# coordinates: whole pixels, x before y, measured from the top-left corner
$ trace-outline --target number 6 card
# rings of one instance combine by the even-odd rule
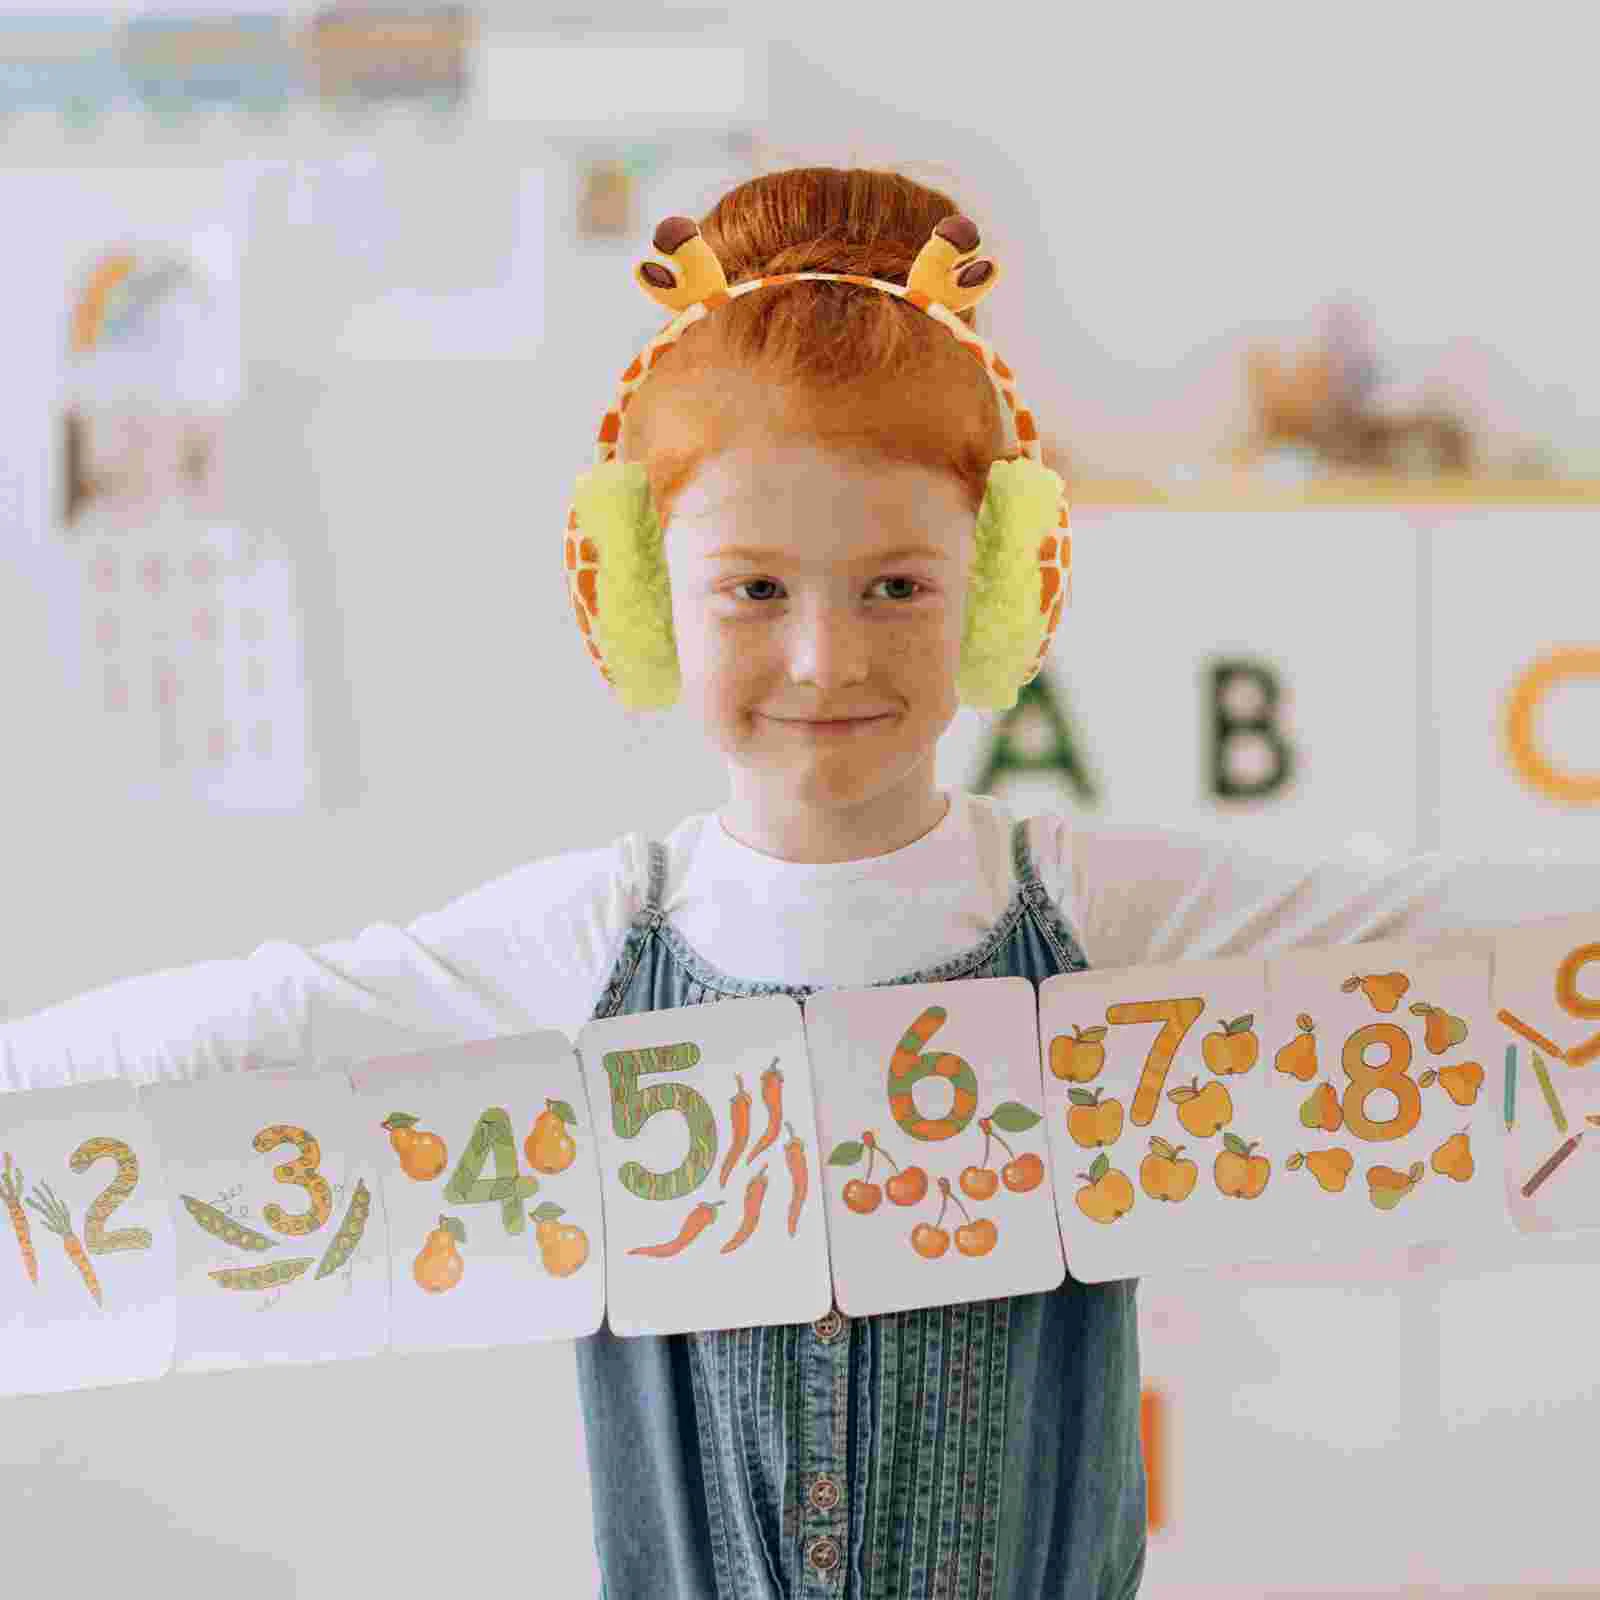
[[[1043,1133],[1035,991],[1027,977],[999,977],[820,992],[806,1002],[806,1031],[817,1081],[833,1270],[839,1309],[861,1316],[1049,1291],[1066,1278]]]
[[[778,994],[589,1021],[576,1039],[598,1125],[606,1226],[607,1323],[619,1337],[806,1322],[822,1315],[831,1305],[827,1236],[820,1200],[812,1080],[799,1005],[790,996]]]

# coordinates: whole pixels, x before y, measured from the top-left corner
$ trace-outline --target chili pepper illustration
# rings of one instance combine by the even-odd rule
[[[753,1233],[758,1223],[767,1187],[766,1170],[762,1169],[748,1182],[745,1199],[745,1214],[739,1230],[721,1248],[720,1253],[726,1254],[740,1247]]]
[[[808,1191],[808,1172],[805,1157],[804,1143],[795,1135],[791,1126],[786,1121],[784,1125],[791,1138],[784,1150],[792,1182],[792,1193],[788,1218],[788,1232],[791,1237],[795,1236],[798,1222]]]
[[[769,1115],[769,1124],[759,1143],[752,1149],[746,1160],[747,1166],[763,1153],[776,1139],[782,1123],[782,1075],[777,1066],[778,1058],[774,1058],[772,1065],[763,1073],[761,1081],[762,1098]]]
[[[725,1188],[731,1171],[748,1140],[750,1120],[751,1098],[743,1088],[741,1074],[736,1077],[738,1091],[731,1101],[732,1142],[720,1174],[721,1186]]]
[[[675,1256],[697,1237],[714,1219],[716,1209],[726,1202],[702,1202],[690,1213],[677,1237],[666,1243],[645,1247],[637,1247],[629,1250],[627,1254],[664,1258]]]

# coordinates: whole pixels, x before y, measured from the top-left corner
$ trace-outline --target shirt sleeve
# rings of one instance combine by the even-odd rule
[[[375,922],[351,937],[311,947],[284,940],[266,941],[244,958],[207,961],[115,982],[0,1026],[0,1093],[115,1078],[148,1084],[260,1067],[345,1068],[374,1057],[553,1027],[572,1035],[587,1018],[632,913],[640,847],[631,834],[601,848],[568,852],[530,862],[405,925]]]
[[[1498,857],[1432,853],[1372,858],[1338,850],[1316,860],[1148,826],[1083,827],[1070,817],[1050,813],[1040,833],[1040,874],[1067,914],[1093,968],[1114,968],[1276,954],[1287,950],[1386,939],[1425,941],[1497,932],[1553,918],[1600,912],[1600,864],[1545,849]]]

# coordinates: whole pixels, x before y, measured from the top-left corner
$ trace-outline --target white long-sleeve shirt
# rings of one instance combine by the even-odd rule
[[[578,849],[528,862],[402,927],[382,922],[318,947],[271,939],[243,958],[214,960],[124,979],[0,1026],[0,1092],[120,1077],[144,1084],[264,1066],[343,1068],[373,1057],[554,1027],[573,1037],[588,1019],[646,889],[646,836],[634,831],[598,848]],[[1152,827],[1092,826],[1049,812],[1027,824],[1035,865],[1096,969],[1281,953],[1292,948],[1484,932],[1600,909],[1600,864],[1534,851],[1481,860],[1426,854],[1379,864],[1339,852],[1302,860]],[[1001,915],[1011,895],[1010,814],[999,800],[954,789],[946,818],[918,841],[885,855],[828,865],[782,862],[734,841],[713,812],[690,815],[667,837],[666,918],[703,958],[732,976],[802,985],[860,987],[933,965],[977,943]]]

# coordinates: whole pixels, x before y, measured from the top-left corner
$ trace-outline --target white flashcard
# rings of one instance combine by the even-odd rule
[[[1276,1259],[1318,1251],[1328,1257],[1359,1256],[1422,1244],[1474,1239],[1505,1231],[1503,1126],[1491,1066],[1499,1044],[1490,1009],[1491,956],[1487,950],[1399,941],[1369,941],[1286,953],[1268,962],[1272,1115],[1263,1119],[1264,1152],[1273,1161],[1267,1213],[1278,1231],[1271,1252]]]
[[[159,1379],[172,1367],[176,1328],[175,1245],[162,1162],[154,1131],[130,1081],[109,1081],[0,1094],[0,1191],[10,1222],[0,1225],[0,1326],[5,1328],[0,1394],[48,1393]]]
[[[372,1191],[376,1176],[362,1158],[350,1081],[344,1071],[280,1069],[142,1086],[138,1092],[165,1160],[170,1215],[176,1230],[177,1325],[174,1370],[180,1373],[359,1358],[382,1353],[387,1329],[386,1253]]]
[[[1558,917],[1495,934],[1493,945],[1494,1060],[1484,1059],[1499,1098],[1505,1132],[1505,1200],[1515,1228],[1531,1234],[1600,1226],[1600,974],[1600,915]]]
[[[793,997],[777,994],[589,1021],[576,1038],[600,1134],[600,1171],[605,1196],[607,1324],[620,1337],[795,1323],[817,1319],[831,1305],[827,1229],[822,1214],[813,1080],[801,1010]]]
[[[1068,1274],[1078,1282],[1093,1283],[1209,1264],[1252,1260],[1268,1255],[1271,1232],[1261,1207],[1244,1203],[1259,1198],[1264,1175],[1267,982],[1265,964],[1260,959],[1230,959],[1053,975],[1039,985],[1039,1023],[1049,1139]]]
[[[545,1030],[367,1060],[350,1070],[362,1136],[376,1170],[387,1222],[391,1350],[398,1353],[572,1339],[595,1333],[604,1311],[604,1228],[594,1123],[571,1042],[562,1031]]]
[[[837,1305],[852,1317],[1050,1291],[1066,1280],[1046,1140],[1034,985],[1022,976],[822,991],[806,1001],[805,1026],[818,1092],[821,1151]]]

